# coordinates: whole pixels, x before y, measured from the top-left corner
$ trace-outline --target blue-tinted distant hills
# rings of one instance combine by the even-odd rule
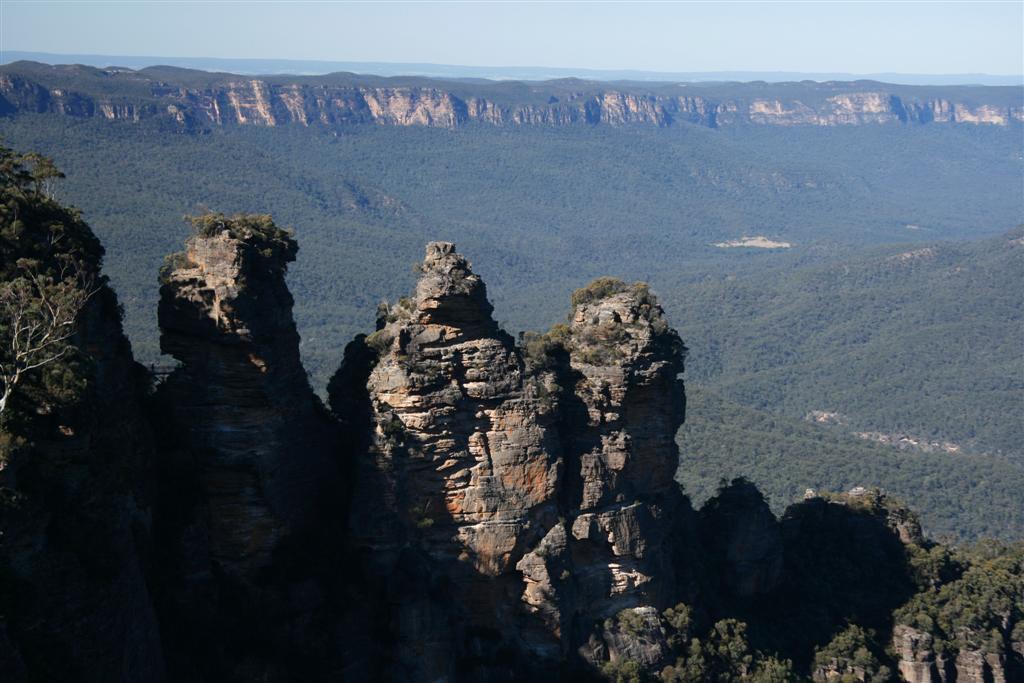
[[[593,80],[623,81],[675,81],[698,82],[748,81],[789,82],[807,80],[822,82],[835,81],[869,80],[911,85],[1024,85],[1024,75],[958,74],[910,74],[890,72],[865,74],[769,71],[664,72],[657,71],[592,69],[564,67],[516,66],[476,66],[415,63],[367,62],[274,59],[235,59],[215,58],[71,54],[18,51],[2,51],[0,63],[28,60],[50,64],[65,64],[74,63],[97,67],[115,66],[138,69],[159,65],[249,75],[262,74],[321,75],[340,71],[385,76],[419,76],[437,78],[512,80],[546,80],[575,77]]]

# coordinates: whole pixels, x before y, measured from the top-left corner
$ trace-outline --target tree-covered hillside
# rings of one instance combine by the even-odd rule
[[[959,126],[940,127],[752,128],[717,130],[685,125],[670,128],[463,128],[458,130],[353,126],[341,134],[301,128],[235,128],[191,136],[156,126],[49,115],[21,115],[0,120],[0,134],[13,146],[50,153],[69,174],[60,198],[81,207],[107,246],[112,280],[123,294],[127,327],[141,359],[156,359],[156,275],[164,255],[174,250],[187,230],[180,217],[204,205],[214,210],[267,212],[296,230],[301,250],[291,277],[306,363],[321,385],[338,361],[338,349],[356,333],[370,330],[377,301],[407,291],[422,244],[431,239],[454,240],[487,279],[499,318],[512,331],[543,328],[563,318],[571,289],[601,274],[649,281],[665,302],[672,321],[684,322],[682,286],[715,274],[748,272],[770,263],[796,264],[830,257],[843,246],[996,234],[1019,222],[1021,140],[1015,128]],[[717,248],[712,244],[752,234],[789,242],[793,248],[771,251]]]
[[[954,443],[966,451],[1000,453],[1024,462],[1024,358],[1021,333],[1024,317],[1024,227],[1005,235],[967,244],[944,243],[877,249],[869,255],[834,260],[826,265],[793,270],[774,270],[737,278],[721,277],[688,287],[676,302],[681,330],[691,350],[687,373],[692,379],[739,403],[801,419],[813,410],[837,413],[831,420],[842,431],[879,432]]]
[[[497,318],[507,330],[544,329],[565,319],[571,290],[602,274],[650,282],[690,349],[687,373],[693,401],[683,439],[704,472],[682,476],[692,494],[710,489],[722,475],[749,474],[779,507],[809,486],[879,485],[905,496],[938,534],[1020,536],[1024,508],[1009,486],[1020,478],[1011,461],[975,457],[975,451],[1019,451],[1021,383],[1020,332],[1021,250],[1001,236],[975,246],[935,245],[936,240],[1000,235],[1021,220],[1021,141],[1016,129],[968,127],[735,128],[462,128],[458,130],[353,126],[343,134],[301,129],[234,128],[194,136],[144,123],[138,125],[49,115],[24,115],[0,120],[0,133],[9,144],[54,155],[69,177],[57,190],[60,199],[80,207],[107,248],[107,269],[125,307],[125,324],[140,360],[159,361],[156,324],[157,276],[165,255],[175,251],[188,230],[181,216],[209,209],[271,213],[279,225],[294,227],[301,251],[289,275],[305,365],[320,388],[337,367],[344,345],[356,334],[372,331],[376,305],[410,290],[425,241],[454,240],[486,280]],[[960,455],[904,454],[846,437],[852,431],[894,431],[955,441],[965,448]],[[702,384],[728,399],[721,410],[760,409],[747,415],[759,427],[716,431],[713,413],[699,410]],[[758,234],[793,245],[787,249],[719,248],[714,243]],[[838,411],[847,421],[831,430],[797,422],[810,410]]]
[[[687,385],[687,419],[677,438],[680,448],[680,465],[676,478],[698,506],[715,494],[722,482],[743,476],[757,485],[777,514],[802,497],[808,487],[817,491],[846,491],[859,486],[880,486],[898,497],[919,514],[926,534],[934,538],[962,540],[990,537],[1009,539],[1024,539],[1024,506],[1020,493],[1024,488],[1024,468],[1001,457],[976,454],[970,456],[941,453],[903,452],[794,419],[743,406],[692,384]]]

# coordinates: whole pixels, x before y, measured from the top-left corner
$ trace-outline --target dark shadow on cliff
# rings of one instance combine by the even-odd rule
[[[885,511],[861,505],[852,497],[838,503],[815,497],[789,507],[780,521],[775,519],[756,486],[740,478],[725,487],[700,510],[700,536],[712,569],[704,575],[706,604],[716,619],[732,617],[748,623],[751,646],[792,660],[799,671],[810,668],[815,648],[828,644],[835,635],[852,623],[885,635],[891,631],[893,611],[914,595],[915,589],[906,549],[898,533],[887,521]]]
[[[357,494],[349,534],[352,580],[359,593],[356,610],[363,617],[364,647],[353,655],[361,659],[360,674],[371,680],[419,680],[428,672],[443,672],[454,680],[520,680],[532,671],[532,665],[510,641],[501,614],[513,615],[520,600],[521,586],[510,576],[491,577],[479,571],[454,550],[450,557],[431,555],[427,549],[448,543],[459,523],[444,501],[444,473],[410,455],[417,445],[397,415],[382,414],[376,425],[367,383],[379,360],[378,351],[368,345],[363,334],[346,346],[344,359],[328,385],[329,403],[342,428],[344,442],[349,450]],[[480,420],[480,404],[489,400],[463,396],[457,403],[457,414]],[[460,352],[449,358],[453,381],[460,386],[468,382]],[[375,459],[374,435],[377,429],[389,452],[389,464],[384,470]],[[451,452],[469,452],[468,436],[453,428]],[[489,327],[479,334],[489,334],[512,349],[512,338]],[[538,536],[553,522],[553,518],[537,528]],[[415,476],[415,486],[406,490],[407,478]],[[436,492],[425,499],[416,498],[424,492]],[[365,537],[371,527],[377,533]],[[415,475],[406,470],[416,466]]]
[[[43,156],[18,153],[0,146],[0,285],[6,296],[0,315],[0,360],[5,366],[3,390],[12,390],[0,414],[0,675],[5,681],[116,680],[160,681],[164,676],[163,654],[147,583],[151,560],[148,520],[153,498],[153,438],[138,407],[146,379],[122,331],[120,303],[101,271],[104,249],[78,211],[55,202],[46,186],[64,176]],[[72,322],[59,323],[53,307],[72,307]],[[18,365],[22,370],[17,380],[7,373]],[[22,334],[11,336],[20,320]]]
[[[191,449],[182,437],[183,429],[170,416],[168,397],[158,390],[146,405],[160,445],[157,504],[154,519],[154,592],[172,680],[221,681],[246,680],[266,676],[275,681],[300,681],[341,675],[347,664],[346,621],[351,611],[351,580],[344,543],[349,494],[342,458],[336,475],[323,480],[321,490],[311,507],[310,522],[294,529],[277,544],[269,564],[251,581],[237,577],[209,556],[209,504],[200,469],[205,453]],[[332,419],[323,411],[323,425],[329,425]]]

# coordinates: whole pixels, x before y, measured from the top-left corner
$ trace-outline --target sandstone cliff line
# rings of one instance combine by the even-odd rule
[[[475,90],[470,85],[422,79],[372,79],[334,75],[318,78],[250,78],[186,72],[206,76],[205,83],[150,76],[150,70],[100,70],[83,67],[50,67],[18,62],[0,69],[0,113],[44,112],[121,121],[162,120],[189,131],[222,126],[310,126],[335,127],[359,124],[452,128],[473,123],[500,126],[640,125],[661,127],[689,123],[713,128],[743,125],[828,126],[939,123],[1005,125],[1024,121],[1024,111],[1016,88],[981,88],[965,97],[960,90],[923,89],[872,82],[778,84],[677,85],[661,84],[651,87],[567,81],[521,84],[490,83]]]

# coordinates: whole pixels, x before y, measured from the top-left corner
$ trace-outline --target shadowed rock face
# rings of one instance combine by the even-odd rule
[[[780,528],[765,499],[752,483],[744,480],[737,480],[725,488],[702,509],[700,515],[703,540],[719,570],[720,589],[731,598],[744,599],[771,592],[778,585],[783,569],[783,548]]]
[[[0,488],[18,504],[0,504],[0,581],[4,595],[0,615],[0,678],[6,681],[67,680],[92,681],[127,680],[159,682],[165,679],[164,655],[148,582],[154,465],[152,434],[140,409],[144,392],[141,369],[134,364],[128,340],[122,333],[115,294],[104,285],[84,311],[75,345],[93,359],[88,391],[77,404],[50,414],[52,434],[38,433],[31,448],[0,467]]]
[[[158,607],[173,680],[215,681],[292,680],[303,677],[340,679],[366,635],[345,623],[359,608],[345,598],[344,530],[347,492],[336,455],[344,448],[335,423],[312,392],[298,357],[299,339],[292,317],[292,298],[285,283],[286,265],[296,257],[296,243],[267,216],[210,214],[194,220],[196,231],[163,270],[159,316],[162,349],[182,363],[159,387],[154,401],[160,418],[161,482],[156,531],[160,549]]]
[[[299,338],[291,315],[292,299],[284,282],[285,265],[295,257],[294,241],[265,241],[257,233],[232,230],[209,235],[194,234],[165,276],[159,310],[162,349],[181,363],[160,389],[187,446],[192,451],[205,499],[205,515],[210,557],[221,566],[243,575],[267,564],[277,543],[292,529],[308,521],[319,484],[331,473],[329,423],[319,411],[298,356]]]
[[[354,499],[351,510],[351,535],[384,602],[398,603],[387,627],[398,639],[397,661],[385,675],[426,680],[452,674],[451,666],[468,656],[467,647],[495,656],[493,650],[531,630],[516,598],[521,580],[514,566],[558,519],[556,495],[563,464],[550,406],[541,399],[511,339],[493,321],[484,285],[450,243],[430,243],[415,294],[383,312],[379,330],[366,341],[375,353],[365,354],[366,346],[350,345],[345,363],[331,387],[332,406],[340,413],[368,415],[369,452],[356,458]],[[421,636],[433,643],[424,657]]]
[[[70,350],[57,362],[35,368],[20,383],[0,419],[0,680],[12,683],[24,681],[134,681],[157,683],[165,679],[164,651],[151,598],[152,538],[155,468],[153,437],[143,407],[146,390],[145,372],[133,360],[130,344],[121,327],[118,299],[101,274],[103,247],[77,213],[12,179],[26,159],[0,147],[6,169],[0,177],[0,287],[25,274],[26,259],[38,276],[78,287],[85,298]],[[10,363],[13,321],[7,309],[0,312],[0,363]]]

